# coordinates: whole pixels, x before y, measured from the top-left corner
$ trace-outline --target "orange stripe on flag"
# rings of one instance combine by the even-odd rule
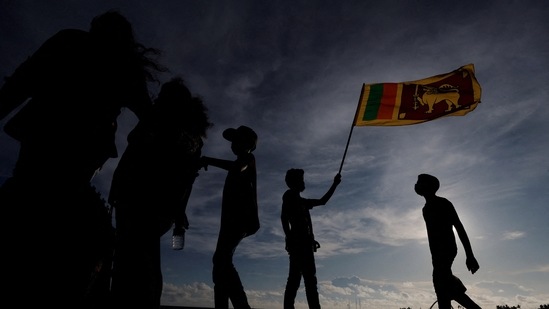
[[[398,84],[394,83],[385,83],[383,86],[383,94],[381,100],[381,104],[378,113],[378,119],[391,119],[393,116],[394,106],[395,106]]]

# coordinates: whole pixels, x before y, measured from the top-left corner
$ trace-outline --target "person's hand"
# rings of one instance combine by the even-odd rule
[[[314,240],[313,243],[312,247],[313,251],[313,252],[317,252],[317,249],[321,248],[320,247],[320,243],[318,241]]]
[[[339,185],[339,184],[341,181],[341,175],[339,172],[334,178],[334,183],[335,185]]]
[[[205,171],[207,171],[208,165],[208,158],[206,156],[202,156],[200,159],[200,168],[204,168]]]
[[[472,274],[474,274],[480,267],[475,257],[468,257],[466,260],[466,265],[468,270],[471,271]]]
[[[189,229],[189,223],[186,213],[185,213],[182,219],[182,224],[183,228],[187,229],[185,230]]]
[[[293,246],[291,238],[287,237],[285,237],[285,249],[289,255],[291,249]]]

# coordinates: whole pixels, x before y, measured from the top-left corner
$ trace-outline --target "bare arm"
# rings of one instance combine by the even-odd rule
[[[205,156],[201,157],[202,165],[207,171],[208,164],[222,169],[228,170],[232,169],[235,165],[235,162],[233,161],[221,159],[213,158]]]
[[[325,205],[329,200],[332,196],[335,191],[335,190],[340,183],[341,181],[341,175],[338,173],[334,178],[333,182],[330,188],[329,189],[320,200],[319,200],[321,204],[319,205]]]
[[[288,217],[285,210],[283,208],[281,215],[281,221],[283,230],[286,237],[290,234],[290,226],[289,222]]]
[[[334,194],[335,190],[341,181],[341,175],[338,173],[334,178],[334,180],[331,186],[321,199],[305,199],[304,202],[305,202],[307,207],[310,208],[317,206],[321,206],[326,204],[332,196]]]
[[[473,274],[479,269],[479,265],[473,253],[471,244],[467,234],[463,225],[459,219],[458,219],[454,226],[456,230],[464,248],[466,255],[466,265],[469,271]]]
[[[281,220],[283,229],[285,236],[285,250],[289,253],[290,251],[292,240],[290,237],[290,226],[289,219],[287,215],[283,209],[281,216]]]

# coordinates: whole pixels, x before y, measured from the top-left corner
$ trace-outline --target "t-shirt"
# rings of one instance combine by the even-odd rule
[[[451,255],[455,256],[457,253],[457,247],[453,227],[459,220],[457,213],[452,203],[446,199],[438,196],[432,201],[426,203],[422,210],[424,219],[426,224],[430,250],[433,257],[440,255]]]
[[[251,153],[237,157],[235,168],[228,171],[223,190],[221,222],[221,230],[226,230],[242,232],[248,236],[254,234],[259,228],[256,181],[256,167],[255,156]],[[248,166],[243,170],[239,170],[243,166]]]
[[[310,209],[312,209],[315,200],[311,199],[307,199],[300,196],[299,192],[292,190],[288,190],[284,193],[283,198],[282,211],[281,216],[290,223],[290,234],[288,236],[294,241],[302,243],[310,243],[314,238],[313,230],[310,213]]]

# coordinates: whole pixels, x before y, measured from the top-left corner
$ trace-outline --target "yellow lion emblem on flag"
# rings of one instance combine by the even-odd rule
[[[435,104],[442,102],[446,102],[447,106],[446,112],[451,111],[453,106],[457,109],[462,106],[458,104],[460,96],[458,87],[447,84],[444,84],[438,87],[422,86],[424,93],[420,96],[416,94],[414,95],[414,99],[416,103],[418,102],[422,105],[428,105],[428,109],[425,113],[432,113]],[[416,109],[418,108],[417,103],[414,108]]]

